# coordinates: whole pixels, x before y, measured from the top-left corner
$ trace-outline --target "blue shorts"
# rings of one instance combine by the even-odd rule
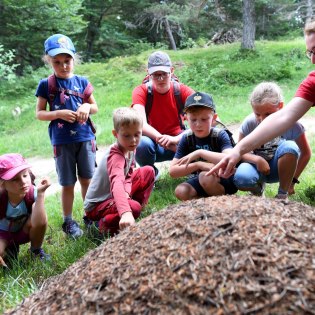
[[[77,174],[82,178],[87,179],[91,179],[94,173],[96,162],[96,145],[95,140],[90,140],[90,141],[75,143],[59,145],[54,146],[54,156],[58,178],[59,184],[62,186],[72,186],[76,184],[77,178]]]
[[[208,195],[200,184],[199,181],[199,174],[188,179],[188,180],[185,182],[189,184],[196,190],[198,197],[206,197],[210,196]],[[236,193],[238,189],[237,188],[234,183],[233,178],[234,177],[232,174],[232,176],[226,179],[224,178],[220,178],[220,184],[224,187],[225,191],[225,194],[227,194],[231,195]]]

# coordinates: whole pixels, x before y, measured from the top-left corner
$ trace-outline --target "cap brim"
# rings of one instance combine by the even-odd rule
[[[213,110],[215,113],[216,111],[216,110],[214,106],[205,104],[195,103],[196,104],[191,104],[187,106],[184,107],[184,111],[185,111],[190,108],[193,107],[203,107]]]
[[[67,54],[73,57],[71,58],[74,58],[75,53],[71,51],[71,50],[63,48],[55,48],[57,49],[52,49],[47,52],[48,55],[52,57],[53,57],[59,54]]]
[[[2,175],[1,179],[6,180],[10,180],[15,177],[18,173],[26,169],[31,168],[31,165],[27,164],[22,164],[24,165],[21,165],[13,169],[12,169],[4,174],[5,175]]]
[[[148,70],[148,72],[150,75],[154,73],[154,72],[161,71],[165,72],[170,73],[171,68],[167,66],[157,66],[153,67],[150,67]]]

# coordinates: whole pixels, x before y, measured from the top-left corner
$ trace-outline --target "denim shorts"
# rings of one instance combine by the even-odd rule
[[[95,140],[90,140],[90,141],[75,143],[59,145],[54,146],[54,156],[58,178],[59,184],[62,186],[72,186],[76,184],[77,178],[77,174],[82,178],[87,179],[91,179],[94,173],[96,162],[96,145]]]
[[[206,197],[210,196],[208,195],[200,184],[199,179],[199,175],[197,175],[195,176],[190,178],[185,182],[189,184],[196,190],[198,197]],[[238,189],[237,188],[234,183],[233,179],[234,175],[226,179],[224,178],[220,178],[220,184],[223,186],[225,190],[225,194],[227,194],[231,195],[236,193]]]

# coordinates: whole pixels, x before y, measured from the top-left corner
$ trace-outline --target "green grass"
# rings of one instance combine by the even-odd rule
[[[256,53],[239,53],[239,43],[202,49],[194,49],[169,53],[174,64],[176,73],[182,81],[197,90],[212,94],[222,121],[228,124],[242,121],[245,116],[251,112],[248,97],[254,86],[264,80],[275,80],[284,89],[286,103],[292,98],[299,84],[312,69],[312,65],[304,56],[305,49],[303,39],[284,42],[256,42]],[[62,219],[60,204],[60,194],[47,197],[46,202],[49,224],[43,247],[53,258],[51,263],[42,265],[29,260],[28,245],[24,245],[13,269],[7,272],[0,271],[0,312],[12,307],[21,302],[23,298],[38,290],[45,279],[62,272],[86,253],[100,244],[98,239],[85,235],[77,241],[72,241],[66,238],[61,230]],[[43,68],[23,78],[13,85],[4,84],[1,89],[2,99],[0,106],[0,135],[2,140],[0,144],[0,154],[17,151],[27,157],[39,156],[44,157],[51,156],[52,151],[47,130],[48,123],[35,120],[35,109],[36,99],[34,95],[39,79],[48,75],[50,70]],[[76,73],[88,76],[95,88],[95,95],[99,108],[99,113],[93,117],[97,127],[97,139],[99,147],[112,143],[113,139],[111,133],[112,125],[111,116],[114,108],[131,105],[131,93],[133,88],[140,83],[145,74],[147,57],[151,53],[147,51],[135,56],[114,58],[105,63],[91,64],[84,64],[76,67]],[[162,178],[157,184],[140,219],[171,204],[178,202],[173,193],[176,185],[184,179],[172,180],[164,168]],[[313,157],[300,178],[302,184],[296,185],[296,194],[289,199],[303,202],[311,205],[315,204],[312,191],[305,193],[309,187],[314,186],[314,167],[315,161]],[[73,216],[82,224],[82,201],[79,194],[76,194]],[[271,198],[276,194],[277,184],[267,185],[266,195]],[[22,109],[22,114],[15,120],[10,111],[17,106]],[[315,144],[312,136],[311,143],[312,149]],[[313,115],[309,111],[308,116]]]

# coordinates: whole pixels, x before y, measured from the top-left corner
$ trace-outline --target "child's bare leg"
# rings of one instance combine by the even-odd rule
[[[61,194],[62,204],[63,214],[65,217],[70,216],[72,215],[72,211],[74,198],[74,185],[72,186],[62,186]]]
[[[197,193],[196,191],[190,184],[186,183],[182,183],[178,185],[175,190],[175,195],[178,199],[183,201],[185,200],[189,200],[193,199],[197,197]]]
[[[287,193],[289,189],[292,182],[293,176],[294,176],[298,160],[296,156],[293,154],[287,153],[280,157],[278,161],[278,165],[279,183],[279,190],[285,192],[283,193]]]
[[[212,175],[208,176],[205,176],[206,172],[201,172],[199,175],[199,180],[200,184],[208,195],[211,196],[225,195],[225,190],[223,186],[220,183],[220,178]]]
[[[85,196],[87,192],[88,187],[90,183],[91,179],[86,179],[79,176],[78,177],[81,187],[81,193],[83,201],[85,198]]]
[[[37,199],[33,207],[33,208],[31,216],[29,220],[26,224],[25,228],[29,234],[31,243],[31,248],[40,248],[42,245],[48,223],[47,216],[44,206],[44,195],[42,194],[38,194]]]

